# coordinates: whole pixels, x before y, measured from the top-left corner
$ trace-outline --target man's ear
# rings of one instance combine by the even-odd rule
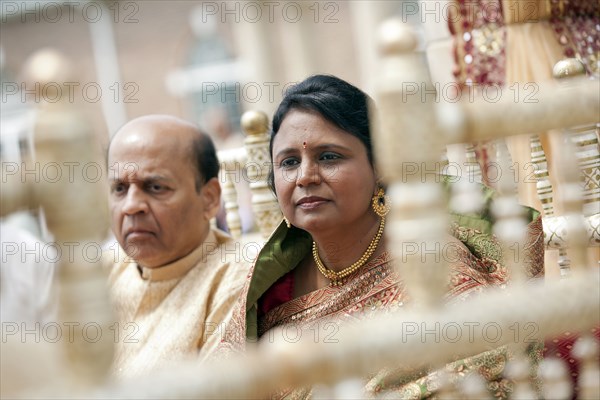
[[[215,177],[204,183],[200,193],[203,198],[204,204],[204,215],[206,220],[210,220],[216,216],[220,208],[221,204],[221,187],[218,178]]]

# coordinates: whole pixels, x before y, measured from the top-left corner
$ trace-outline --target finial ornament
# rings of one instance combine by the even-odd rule
[[[418,40],[413,30],[399,18],[392,18],[383,23],[379,31],[379,46],[381,54],[386,55],[400,54],[413,52],[416,48],[418,44]]]
[[[268,118],[266,114],[262,112],[258,111],[247,111],[242,115],[241,120],[241,125],[245,133],[249,136],[262,134],[268,132]]]
[[[586,75],[586,70],[585,66],[579,59],[575,58],[567,58],[557,62],[554,66],[552,71],[554,79],[560,79],[569,78],[577,76],[582,76]]]

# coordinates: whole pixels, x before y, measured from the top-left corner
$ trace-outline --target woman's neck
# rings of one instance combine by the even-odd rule
[[[313,239],[317,246],[318,256],[325,267],[330,270],[338,272],[347,268],[360,259],[365,253],[370,244],[377,234],[381,223],[381,218],[370,212],[365,218],[348,226],[342,226],[336,227],[327,231],[323,231],[313,234]],[[376,250],[374,255],[381,252]],[[376,248],[381,249],[381,244]]]

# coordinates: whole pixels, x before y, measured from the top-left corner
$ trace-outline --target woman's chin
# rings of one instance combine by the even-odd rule
[[[298,221],[298,224],[293,224],[295,226],[308,232],[312,235],[315,233],[326,231],[339,225],[339,222],[337,225],[334,221],[330,221],[328,218],[320,217],[313,217],[307,218],[305,217]]]

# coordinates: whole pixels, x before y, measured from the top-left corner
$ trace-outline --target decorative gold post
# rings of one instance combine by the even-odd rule
[[[267,238],[278,225],[281,221],[283,217],[276,199],[269,187],[267,181],[268,175],[271,165],[269,150],[269,124],[268,117],[263,112],[250,111],[243,114],[241,121],[242,128],[247,136],[244,143],[247,153],[247,160],[246,169],[252,196],[252,205],[257,224],[263,237]]]

